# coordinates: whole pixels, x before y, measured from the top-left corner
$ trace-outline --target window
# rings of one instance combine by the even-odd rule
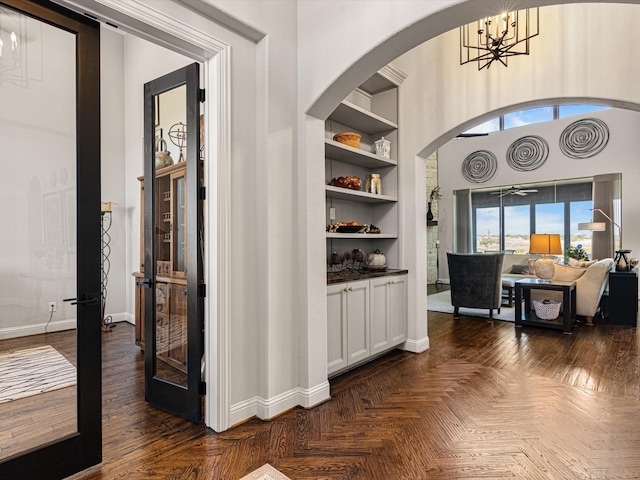
[[[610,107],[601,105],[581,104],[575,104],[573,105],[554,105],[521,110],[513,112],[491,119],[464,132],[462,135],[485,134],[522,126],[574,116],[598,111],[610,108]]]
[[[602,110],[610,108],[606,106],[594,105],[585,105],[581,104],[579,105],[560,105],[558,109],[558,118],[562,118],[589,113]]]
[[[474,213],[476,217],[476,232],[475,239],[476,237],[475,251],[480,252],[493,251],[497,251],[501,250],[500,245],[500,211],[498,207],[490,207],[488,208],[478,208]]]
[[[514,112],[504,115],[504,130],[527,125],[537,123],[554,120],[554,106],[546,106],[548,107],[533,108]]]
[[[563,183],[548,183],[532,185],[521,185],[517,188],[533,190],[524,195],[513,192],[510,188],[498,187],[471,192],[472,217],[475,252],[506,250],[512,250],[520,254],[528,254],[530,233],[560,233],[563,252],[571,245],[580,244],[591,254],[591,245],[592,231],[578,231],[578,223],[592,221],[592,178]]]

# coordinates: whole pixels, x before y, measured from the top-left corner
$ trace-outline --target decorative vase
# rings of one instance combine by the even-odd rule
[[[427,220],[429,222],[433,221],[434,217],[434,216],[431,209],[431,202],[428,202]]]
[[[381,194],[381,182],[379,174],[371,174],[366,177],[365,186],[365,191],[369,193],[376,194]]]
[[[376,154],[386,159],[390,159],[391,142],[383,137],[375,142],[375,150]]]
[[[366,268],[373,270],[386,270],[386,258],[384,254],[377,248],[375,251],[368,254],[366,260]]]
[[[631,267],[630,266],[629,260],[627,256],[632,250],[616,250],[616,255],[614,259],[615,265],[615,271],[629,271]]]

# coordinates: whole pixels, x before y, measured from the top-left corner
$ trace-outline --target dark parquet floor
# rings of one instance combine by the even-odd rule
[[[142,355],[133,343],[133,327],[123,323],[104,336],[104,463],[73,478],[81,479],[213,479],[236,480],[267,462],[294,480],[497,479],[640,479],[640,371],[638,334],[635,328],[609,325],[578,326],[572,335],[532,327],[514,330],[514,324],[497,321],[492,325],[479,318],[463,317],[454,322],[450,314],[428,312],[430,350],[419,355],[396,351],[331,381],[332,399],[310,410],[295,409],[267,422],[254,419],[221,434],[176,418],[143,403]]]

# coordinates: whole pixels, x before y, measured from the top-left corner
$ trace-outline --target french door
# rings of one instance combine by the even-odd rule
[[[195,63],[145,84],[144,101],[145,155],[144,178],[144,251],[145,321],[145,398],[147,402],[194,422],[201,421],[204,386],[201,376],[204,347],[203,272],[202,262],[203,240],[202,202],[203,197],[200,131],[203,119],[199,109],[203,98],[199,77],[199,64]]]
[[[30,369],[50,384],[59,372],[52,362],[70,372],[68,382],[54,391],[37,390],[37,394],[23,398],[22,383],[16,385],[17,396],[0,401],[0,430],[3,434],[0,446],[0,479],[61,479],[98,463],[102,455],[101,402],[100,225],[100,163],[99,28],[96,22],[47,1],[0,0],[0,163],[2,170],[0,193],[3,224],[0,245],[3,319],[10,318],[15,329],[35,333],[28,341],[49,351],[55,360],[46,360],[37,368],[16,364],[4,370],[21,376]],[[15,354],[3,339],[0,343],[0,353],[4,358]],[[66,347],[60,347],[59,338],[71,339]],[[7,411],[24,420],[11,422]],[[55,405],[55,415],[42,414]],[[20,355],[31,354],[33,349],[24,349]],[[10,456],[1,455],[12,447]]]

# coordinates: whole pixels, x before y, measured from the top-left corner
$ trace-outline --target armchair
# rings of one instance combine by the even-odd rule
[[[459,319],[459,307],[483,309],[489,309],[489,317],[493,320],[493,309],[497,309],[499,314],[502,298],[502,286],[501,275],[504,253],[466,254],[447,252],[450,281],[451,301],[454,311],[453,315],[454,319]]]

